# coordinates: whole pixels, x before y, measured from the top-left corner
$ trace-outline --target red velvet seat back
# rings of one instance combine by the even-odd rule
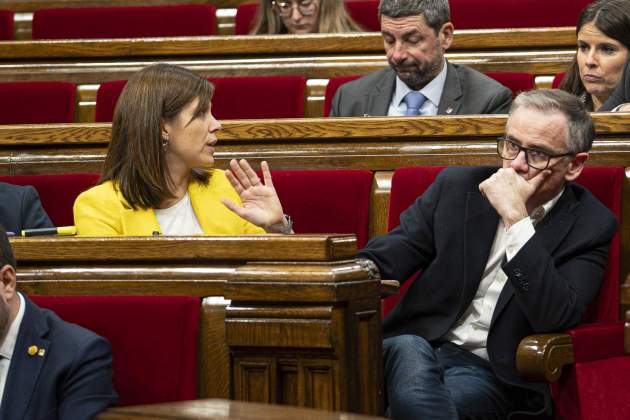
[[[79,194],[96,184],[100,176],[99,174],[91,173],[72,173],[68,174],[32,175],[22,175],[0,176],[0,181],[18,185],[32,185],[37,190],[41,200],[42,206],[49,216],[55,226],[65,226],[74,225],[73,214],[73,205],[76,198]]]
[[[177,296],[30,296],[35,304],[52,310],[64,320],[78,324],[108,339],[112,346],[114,386],[119,395],[119,405],[133,405],[197,399],[199,334],[200,326],[200,299],[195,297]]]
[[[215,117],[219,119],[270,118],[303,118],[305,97],[306,79],[301,76],[262,76],[254,77],[208,78],[215,86],[215,93],[212,100],[212,110]]]
[[[216,31],[216,9],[213,5],[193,4],[189,5],[114,7],[92,7],[45,9],[36,10],[33,15],[32,26],[33,39],[77,39],[153,37],[214,35]]]
[[[13,40],[13,17],[14,15],[12,11],[6,10],[0,10],[0,40]]]
[[[209,79],[215,86],[215,91],[212,100],[212,112],[215,118],[220,119],[271,118],[304,118],[304,107],[306,82],[303,76],[263,76],[255,77],[214,78]],[[117,100],[126,84],[125,80],[105,82],[101,84],[97,92],[95,115],[95,122],[111,122]]]
[[[246,35],[250,33],[253,28],[255,22],[256,14],[258,10],[258,3],[245,3],[237,6],[237,10],[235,18],[235,35]]]
[[[353,75],[351,76],[347,76],[331,77],[326,87],[325,93],[324,108],[323,115],[328,116],[330,112],[332,101],[337,90],[340,86],[351,81],[361,77],[361,75]]]
[[[127,82],[126,80],[115,80],[101,83],[97,91],[95,110],[95,122],[112,122],[114,111],[119,97],[121,94],[123,89]]]
[[[620,273],[620,235],[618,230],[610,244],[608,261],[604,278],[598,296],[588,309],[583,319],[584,322],[607,321],[614,321],[619,320],[621,271]],[[587,167],[576,181],[585,187],[608,208],[614,213],[619,223],[621,221],[621,212],[622,190],[625,174],[623,167]]]
[[[378,0],[346,0],[345,6],[350,17],[366,31],[371,32],[380,32],[380,22],[378,14]]]
[[[357,235],[358,248],[362,248],[367,243],[369,221],[370,199],[373,176],[372,171],[364,170],[277,170],[272,172],[273,182],[283,206],[284,212],[290,215],[294,222],[294,232],[299,233],[353,233]]]
[[[409,167],[396,169],[392,178],[389,208],[388,223],[388,230],[392,230],[400,224],[400,214],[411,205],[414,203],[417,198],[425,192],[428,187],[432,184],[436,177],[445,167],[428,167]],[[400,293],[397,295],[390,296],[382,300],[381,311],[383,317],[394,308],[402,296],[418,275],[419,274],[415,274],[401,286]]]
[[[12,82],[0,83],[0,124],[37,124],[60,123],[71,123],[74,119],[76,86],[68,82],[56,82],[32,81],[30,82]]]
[[[504,28],[549,27],[568,26],[575,26],[580,12],[591,0],[488,0],[449,0],[451,12],[451,19],[456,29],[481,29]]]
[[[515,97],[522,92],[534,89],[535,87],[535,77],[532,73],[516,72],[487,72],[484,74],[509,88],[512,92],[513,97]]]

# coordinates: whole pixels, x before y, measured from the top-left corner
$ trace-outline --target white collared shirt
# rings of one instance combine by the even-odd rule
[[[444,60],[442,69],[439,74],[418,92],[422,93],[427,99],[420,109],[420,115],[432,116],[437,115],[439,104],[445,84],[448,68],[446,60]],[[395,90],[388,112],[387,116],[404,116],[407,109],[407,106],[403,100],[404,98],[412,89],[396,76]]]
[[[22,295],[18,291],[19,303],[19,307],[17,315],[13,321],[5,338],[0,348],[0,407],[3,394],[4,396],[4,391],[12,357],[14,353],[19,331],[25,312],[25,301]]]
[[[558,195],[533,211],[530,217],[526,217],[513,225],[509,229],[505,229],[504,222],[500,219],[487,263],[480,283],[475,296],[469,307],[451,330],[442,338],[456,344],[487,360],[488,358],[486,344],[492,316],[502,290],[508,278],[502,269],[504,257],[506,262],[510,261],[535,233],[534,224],[539,223],[558,201],[563,193],[564,188]]]

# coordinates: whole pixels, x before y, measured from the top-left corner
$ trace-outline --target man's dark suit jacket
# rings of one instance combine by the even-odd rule
[[[90,419],[116,401],[117,397],[112,385],[111,354],[110,345],[106,340],[83,328],[63,321],[52,312],[38,307],[25,297],[26,307],[10,366],[0,409],[0,419],[75,420]],[[44,355],[30,356],[27,352],[28,348],[34,345],[45,351]]]
[[[478,185],[497,170],[489,167],[459,168],[443,170],[434,183],[411,207],[401,214],[400,226],[386,235],[373,239],[358,255],[376,262],[383,278],[403,281],[422,268],[424,272],[409,288],[400,302],[385,319],[383,325],[385,337],[406,334],[414,334],[436,342],[452,329],[471,303],[480,284],[499,222],[499,216],[486,198],[479,193]],[[616,230],[616,220],[610,211],[581,186],[569,182],[559,201],[536,227],[536,233],[502,269],[508,277],[494,310],[487,340],[489,360],[496,375],[504,382],[538,391],[546,395],[549,403],[547,384],[525,382],[518,376],[515,365],[516,349],[521,339],[530,334],[562,331],[579,323],[583,313],[598,291],[606,264],[609,243]]]
[[[34,187],[30,186],[21,186],[0,182],[0,224],[4,226],[6,230],[19,234],[22,229],[44,228],[54,226],[42,206],[38,194]]]
[[[438,115],[501,114],[508,113],[512,100],[512,94],[509,89],[481,73],[462,65],[455,65],[447,62],[448,69],[444,87],[438,108]],[[338,89],[333,99],[330,113],[331,117],[387,116],[390,104],[395,91],[396,72],[392,69],[388,68],[367,75],[361,78],[343,85]]]
[[[621,80],[613,92],[611,96],[598,111],[610,111],[619,105],[630,102],[630,59],[626,64],[624,72]]]

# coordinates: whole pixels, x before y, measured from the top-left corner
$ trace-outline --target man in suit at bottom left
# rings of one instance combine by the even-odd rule
[[[38,307],[25,296],[17,291],[15,259],[4,229],[0,227],[0,393],[2,397],[0,405],[0,419],[14,420],[23,419],[70,419],[75,420],[90,419],[117,401],[117,396],[112,383],[111,348],[107,341],[90,331],[62,320],[51,311]]]

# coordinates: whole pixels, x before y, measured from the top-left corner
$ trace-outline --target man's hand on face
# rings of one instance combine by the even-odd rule
[[[529,216],[527,210],[527,202],[551,173],[551,171],[547,170],[541,171],[528,181],[526,180],[512,168],[501,168],[494,174],[479,185],[480,192],[486,197],[502,219],[506,229],[524,218]]]

